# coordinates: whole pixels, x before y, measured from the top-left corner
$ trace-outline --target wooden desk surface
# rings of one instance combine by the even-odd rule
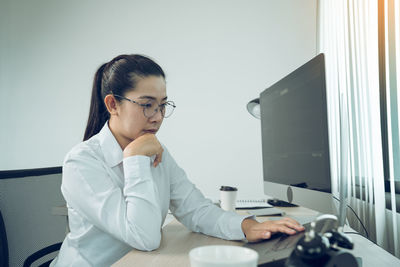
[[[198,233],[193,233],[176,220],[174,220],[162,229],[162,238],[160,248],[151,252],[147,252],[139,251],[134,249],[128,253],[118,261],[111,266],[116,267],[141,266],[163,267],[164,266],[183,266],[187,267],[190,266],[189,256],[188,254],[191,249],[196,247],[208,245],[229,245],[242,246],[245,242],[235,241],[228,241],[208,236]],[[400,266],[400,260],[389,253],[363,237],[358,235],[350,235],[355,244],[355,249],[351,251],[354,255],[362,258],[363,263],[362,267],[391,266]],[[316,212],[302,207],[294,208],[283,208],[287,215],[299,217],[316,215]],[[268,217],[257,217],[257,221],[263,221],[268,219]]]
[[[133,266],[186,266],[184,267],[190,266],[189,258],[188,254],[191,249],[196,247],[208,245],[235,245],[240,246],[244,243],[237,241],[228,241],[198,233],[194,233],[190,231],[176,220],[174,220],[162,229],[162,238],[160,248],[154,251],[148,252],[139,251],[134,249],[127,254],[112,266],[114,267]]]

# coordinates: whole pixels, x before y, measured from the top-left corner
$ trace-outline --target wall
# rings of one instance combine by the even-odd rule
[[[208,196],[216,197],[221,184],[239,186],[239,197],[262,196],[262,174],[260,122],[247,113],[246,106],[248,101],[258,96],[261,91],[313,57],[316,52],[316,0],[244,1],[237,0],[203,1],[172,0],[168,1],[103,1],[57,1],[49,0],[25,1],[2,0],[0,4],[0,116],[1,121],[0,142],[0,170],[19,169],[60,166],[67,151],[82,139],[88,112],[92,78],[98,66],[120,53],[141,53],[151,56],[163,67],[167,75],[167,90],[170,99],[176,102],[177,108],[172,117],[165,120],[158,137],[166,145],[193,182]]]

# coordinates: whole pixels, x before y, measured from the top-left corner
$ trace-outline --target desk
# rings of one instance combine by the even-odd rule
[[[139,251],[134,249],[128,253],[118,261],[111,266],[116,267],[141,266],[152,266],[156,267],[160,266],[190,266],[188,253],[193,248],[206,245],[227,245],[242,246],[245,242],[235,241],[228,241],[208,236],[198,233],[194,233],[188,230],[180,223],[175,219],[163,228],[162,233],[162,238],[160,246],[157,250],[150,252]],[[400,260],[368,240],[361,236],[357,235],[351,235],[356,247],[352,252],[355,256],[361,257],[363,261],[363,267],[390,266],[400,266]],[[301,207],[281,208],[290,216],[296,216],[297,218],[306,217],[317,215],[317,212]],[[257,217],[257,221],[263,221],[269,218],[265,217]]]

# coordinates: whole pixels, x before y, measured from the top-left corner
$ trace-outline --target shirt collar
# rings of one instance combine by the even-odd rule
[[[109,167],[113,167],[119,164],[123,161],[123,152],[119,144],[109,128],[108,124],[108,120],[101,130],[98,135],[100,147],[101,147],[104,157],[104,158],[106,162]]]

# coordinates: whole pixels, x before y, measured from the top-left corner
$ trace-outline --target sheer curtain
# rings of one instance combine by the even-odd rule
[[[359,216],[360,220],[348,211],[348,219],[352,227],[398,257],[400,257],[399,240],[399,213],[396,213],[396,206],[394,186],[393,165],[400,167],[399,157],[393,155],[392,151],[399,151],[398,112],[397,105],[400,95],[396,94],[393,101],[388,101],[386,113],[390,111],[393,117],[388,117],[387,124],[390,170],[390,181],[392,185],[390,192],[391,209],[387,209],[385,195],[384,156],[386,152],[382,145],[382,137],[386,137],[381,130],[380,75],[380,48],[378,44],[378,0],[318,0],[318,51],[325,54],[328,106],[328,117],[330,129],[331,164],[333,183],[332,187],[334,195],[339,197],[339,179],[341,172],[341,158],[348,158],[345,172],[348,178],[348,188],[349,204]],[[387,48],[387,52],[392,51],[391,55],[387,54],[385,63],[387,70],[385,79],[389,84],[386,89],[387,93],[387,99],[391,99],[390,95],[397,91],[400,78],[399,73],[399,0],[383,0],[391,3],[386,4],[386,12],[393,13],[391,18],[386,17],[385,29],[393,32],[392,42],[385,42],[391,49]],[[341,135],[349,145],[346,151],[341,151],[340,142]],[[344,121],[348,122],[346,128],[340,123]],[[397,10],[390,10],[390,4]],[[341,127],[347,131],[340,131]]]

